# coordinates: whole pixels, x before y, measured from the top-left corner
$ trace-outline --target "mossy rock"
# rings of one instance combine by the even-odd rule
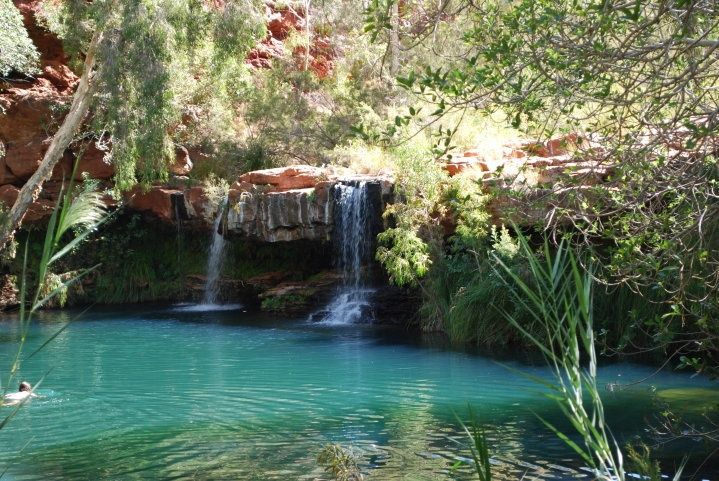
[[[672,406],[676,406],[681,405],[683,412],[700,413],[719,410],[719,389],[705,388],[689,388],[674,388],[658,390],[656,394],[663,401]]]
[[[305,310],[313,304],[313,300],[314,290],[307,290],[300,293],[295,292],[295,293],[285,295],[269,297],[262,300],[261,307],[262,311],[277,312],[293,312]]]

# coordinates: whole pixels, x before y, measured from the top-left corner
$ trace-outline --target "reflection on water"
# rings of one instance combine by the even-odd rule
[[[103,312],[90,314],[67,329],[41,353],[23,365],[22,377],[34,381],[53,368],[43,386],[45,397],[33,401],[0,434],[0,460],[12,462],[7,478],[19,480],[62,479],[166,479],[309,480],[328,479],[314,461],[323,444],[333,442],[353,448],[369,480],[472,480],[472,469],[456,465],[458,460],[468,460],[467,441],[460,431],[454,414],[464,415],[469,402],[487,427],[499,479],[590,479],[570,450],[544,428],[533,412],[570,431],[569,426],[533,383],[486,357],[417,344],[404,331],[366,325],[335,327],[265,318],[236,311],[192,311],[173,308],[142,312]],[[673,373],[662,373],[647,383],[623,391],[606,393],[608,416],[620,444],[644,434],[645,423],[666,399],[681,399],[686,389],[701,389],[709,398],[718,394],[712,382]],[[31,329],[28,353],[55,332],[68,314],[46,313]],[[601,370],[602,383],[643,378],[652,371],[650,367],[616,363]],[[9,321],[0,325],[0,354],[5,372],[14,352],[18,325]],[[667,446],[660,454],[665,460],[680,459],[685,452],[693,452],[695,466],[702,458],[704,447],[698,444]],[[541,366],[509,364],[537,376],[548,375]],[[712,460],[703,468],[706,480],[719,466]]]

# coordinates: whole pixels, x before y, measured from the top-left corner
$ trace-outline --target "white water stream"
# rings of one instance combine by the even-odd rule
[[[337,262],[343,273],[343,282],[332,300],[320,314],[322,322],[335,325],[351,324],[359,322],[371,309],[370,297],[374,290],[364,284],[363,267],[367,265],[371,255],[372,237],[371,227],[372,215],[366,182],[358,182],[351,185],[339,184],[335,185],[334,240],[337,252]]]
[[[208,258],[206,273],[206,280],[204,290],[204,294],[201,305],[206,306],[216,305],[220,289],[220,279],[225,247],[225,238],[220,232],[220,226],[223,215],[223,203],[218,208],[218,212],[215,220],[213,224],[213,235],[212,242]]]

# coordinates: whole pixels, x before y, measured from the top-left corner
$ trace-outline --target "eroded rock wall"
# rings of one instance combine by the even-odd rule
[[[324,169],[306,166],[293,166],[252,172],[242,175],[230,190],[226,226],[228,236],[269,243],[305,240],[327,242],[331,240],[333,232],[336,200],[334,196],[335,186],[342,183],[367,182],[372,207],[373,223],[381,222],[381,216],[384,206],[391,196],[392,180],[388,178],[350,175],[341,176]]]

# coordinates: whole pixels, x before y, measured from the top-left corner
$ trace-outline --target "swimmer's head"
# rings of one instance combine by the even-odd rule
[[[32,386],[26,381],[22,381],[19,386],[19,392],[30,391],[32,390]]]

